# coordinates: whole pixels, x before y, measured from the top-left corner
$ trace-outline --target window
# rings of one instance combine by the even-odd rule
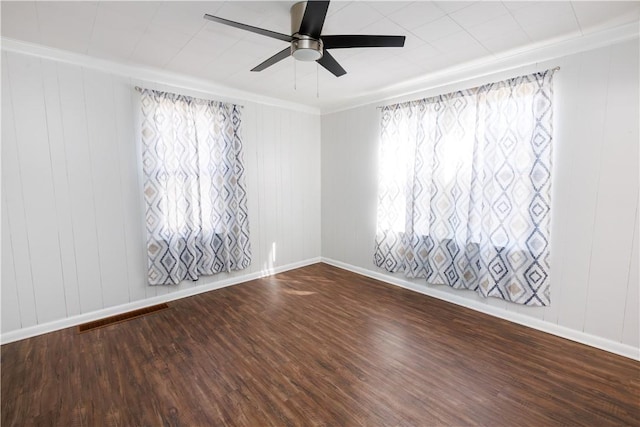
[[[147,247],[150,284],[176,284],[185,279],[197,280],[199,276],[245,268],[250,264],[251,256],[248,232],[248,222],[240,130],[242,110],[237,105],[193,98],[175,94],[144,89],[141,91],[144,188],[146,207]]]
[[[549,246],[552,119],[552,70],[426,99],[384,107],[382,111],[378,221],[374,261],[377,266],[393,272],[402,271],[409,277],[423,277],[430,283],[475,290],[484,296],[492,296],[527,305],[549,305]]]

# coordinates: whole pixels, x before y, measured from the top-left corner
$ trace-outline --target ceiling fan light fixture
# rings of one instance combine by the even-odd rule
[[[314,61],[338,78],[347,73],[329,52],[331,49],[386,47],[403,47],[406,36],[380,35],[335,35],[323,36],[322,30],[329,7],[330,0],[309,0],[296,3],[290,8],[291,28],[291,35],[285,34],[207,14],[203,15],[205,19],[225,25],[290,43],[290,45],[251,69],[252,72],[261,71],[291,56],[296,60],[312,62]]]
[[[296,60],[305,61],[315,61],[322,58],[323,54],[323,45],[322,41],[309,38],[300,38],[291,42],[291,54]]]

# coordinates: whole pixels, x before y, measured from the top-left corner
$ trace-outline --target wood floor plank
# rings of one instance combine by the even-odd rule
[[[323,264],[315,265],[172,302],[171,309],[81,334],[71,328],[1,346],[1,426],[329,426],[418,426],[449,425],[536,426],[569,425],[601,426],[640,425],[640,363]]]

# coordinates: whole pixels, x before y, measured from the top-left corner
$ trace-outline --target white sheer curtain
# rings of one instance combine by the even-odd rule
[[[241,134],[241,110],[237,105],[193,98],[175,94],[145,89],[141,91],[144,188],[146,207],[148,278],[150,284],[176,284],[185,279],[197,280],[199,276],[246,268],[251,262]]]
[[[552,70],[417,101],[384,107],[382,113],[378,218],[374,263],[390,272],[402,272],[413,278],[425,278],[429,284],[445,284],[455,288],[475,290],[485,297],[491,296],[526,305],[543,306],[550,304],[549,263],[552,118]]]

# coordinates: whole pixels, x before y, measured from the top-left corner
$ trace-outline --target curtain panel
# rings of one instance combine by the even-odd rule
[[[152,285],[177,284],[185,279],[196,280],[202,275],[211,275],[219,272],[243,269],[250,265],[251,259],[241,133],[241,106],[145,89],[141,89],[142,131],[143,188],[146,205],[146,219],[148,266],[148,282]]]
[[[410,278],[424,278],[430,284],[444,284],[454,288],[474,290],[485,297],[495,297],[524,305],[545,306],[550,303],[549,266],[552,118],[552,69],[474,88],[411,102],[387,106],[382,108],[377,232],[374,259],[375,265],[391,272],[401,272]]]

